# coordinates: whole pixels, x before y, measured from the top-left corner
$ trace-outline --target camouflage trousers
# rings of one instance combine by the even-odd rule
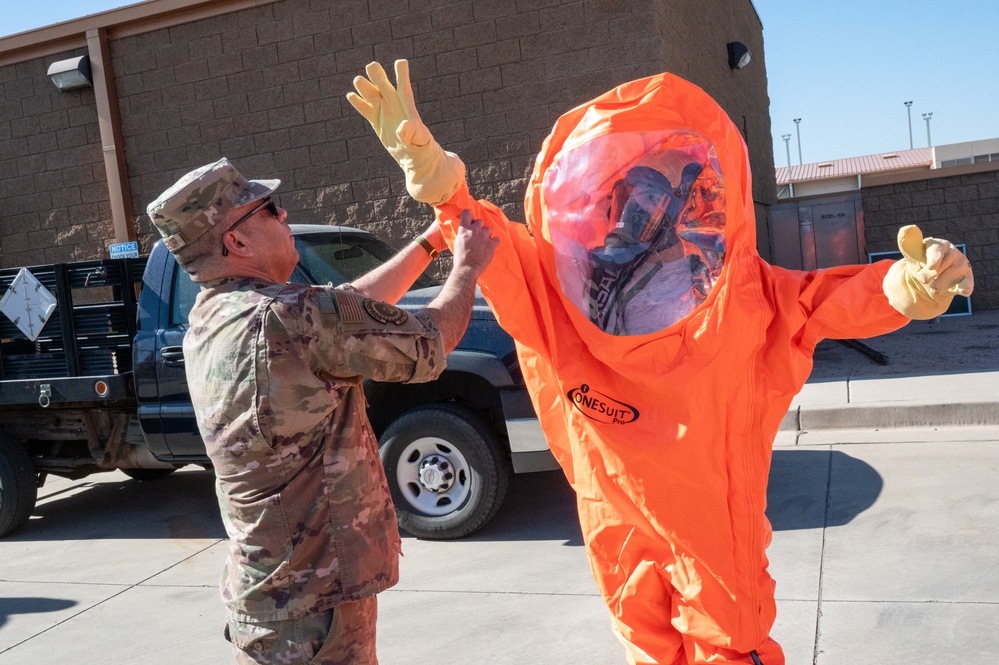
[[[236,662],[240,665],[377,665],[376,644],[377,596],[372,596],[361,600],[339,605],[329,612],[295,619],[254,624],[229,620],[225,628],[225,638],[232,644]]]

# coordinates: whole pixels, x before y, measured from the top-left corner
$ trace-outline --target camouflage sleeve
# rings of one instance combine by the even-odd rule
[[[442,372],[446,364],[443,340],[433,319],[424,312],[410,313],[383,302],[368,298],[355,291],[342,289],[320,288],[312,291],[311,297],[306,299],[303,319],[309,326],[312,337],[310,361],[314,370],[343,378],[359,376],[380,381],[417,383],[433,380]]]

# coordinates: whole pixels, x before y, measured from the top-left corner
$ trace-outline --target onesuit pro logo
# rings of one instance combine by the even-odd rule
[[[587,384],[583,384],[578,388],[571,389],[567,395],[577,409],[588,418],[607,424],[626,424],[637,420],[639,413],[635,408],[590,388]]]

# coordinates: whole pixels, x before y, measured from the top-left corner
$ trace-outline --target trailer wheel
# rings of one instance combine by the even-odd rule
[[[37,477],[30,458],[21,444],[5,435],[0,435],[0,538],[19,529],[26,523],[34,509],[37,499]]]
[[[380,452],[400,527],[420,539],[454,539],[468,535],[485,525],[497,512],[507,491],[511,469],[499,440],[484,422],[469,410],[452,404],[438,404],[416,408],[402,415],[387,428],[381,439]]]

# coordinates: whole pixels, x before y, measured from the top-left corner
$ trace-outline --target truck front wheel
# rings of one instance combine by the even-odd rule
[[[401,416],[387,428],[381,439],[380,452],[401,529],[419,538],[444,540],[463,537],[481,528],[496,514],[506,494],[511,472],[509,463],[497,437],[480,418],[467,409],[451,404],[439,404],[415,408]]]
[[[19,443],[4,435],[0,435],[0,538],[20,529],[28,520],[37,502],[37,477],[30,458],[25,450]]]

